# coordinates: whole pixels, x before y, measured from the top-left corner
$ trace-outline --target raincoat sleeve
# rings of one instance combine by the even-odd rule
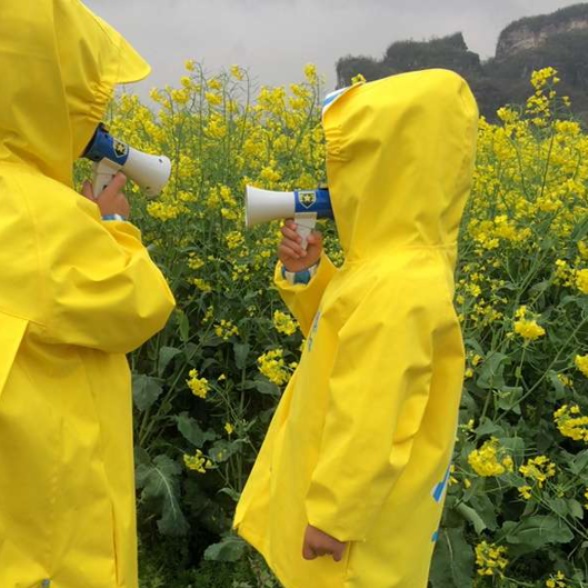
[[[282,298],[299,323],[302,332],[305,337],[308,335],[323,294],[328,284],[337,271],[337,269],[326,254],[323,253],[316,273],[312,278],[308,284],[291,284],[281,275],[282,264],[278,263],[275,271],[274,280],[278,288]]]
[[[55,206],[47,206],[37,213],[41,216],[39,226],[51,227],[40,246],[42,274],[45,278],[45,294],[47,302],[46,327],[42,335],[51,342],[86,347],[112,353],[127,353],[135,349],[164,327],[175,304],[174,298],[163,276],[142,244],[139,230],[129,222],[101,221],[97,206],[80,196],[68,194],[65,201],[58,201]]]
[[[428,399],[432,369],[432,320],[423,309],[404,310],[391,302],[398,296],[367,296],[339,332],[338,348],[329,382],[329,403],[317,462],[306,499],[308,523],[343,542],[365,540],[376,517],[410,457],[414,437],[419,431]]]

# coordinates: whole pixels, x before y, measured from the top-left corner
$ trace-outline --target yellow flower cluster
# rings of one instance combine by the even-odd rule
[[[482,445],[482,447],[471,452],[468,457],[468,462],[472,468],[479,476],[486,477],[491,477],[500,476],[508,472],[512,472],[514,468],[512,457],[505,454],[504,449],[500,447],[498,439],[492,438]]]
[[[189,469],[198,473],[205,474],[207,470],[211,469],[214,467],[211,461],[203,455],[202,451],[198,449],[194,455],[184,454],[183,459],[185,466]]]
[[[211,292],[212,290],[212,285],[208,282],[205,280],[201,278],[194,278],[192,281],[193,285],[195,285],[198,289],[204,293]]]
[[[238,248],[242,246],[245,240],[243,234],[239,231],[231,231],[226,235],[225,239],[229,250],[233,250]]]
[[[566,581],[566,577],[564,573],[558,570],[555,575],[551,575],[549,579],[545,583],[546,588],[568,588],[568,585]]]
[[[273,322],[274,326],[278,332],[288,335],[291,335],[295,333],[298,327],[296,321],[287,313],[276,310],[273,316]]]
[[[534,320],[522,319],[524,320],[516,321],[514,325],[516,333],[526,340],[533,341],[537,340],[545,335],[545,329],[542,327]]]
[[[582,374],[588,378],[588,355],[577,355],[575,358],[575,364],[578,369],[582,372]]]
[[[580,292],[584,294],[588,294],[588,269],[583,269],[576,272],[576,286]]]
[[[190,253],[188,261],[188,267],[193,270],[196,271],[204,267],[205,263],[205,262],[194,253]]]
[[[557,84],[561,81],[557,77],[557,70],[552,67],[547,67],[537,71],[532,72],[531,82],[532,86],[537,90],[541,90],[550,84]]]
[[[192,369],[189,373],[189,378],[186,382],[188,386],[194,395],[202,399],[206,399],[209,391],[210,390],[207,378],[200,378],[197,369]]]
[[[273,383],[279,386],[281,386],[289,380],[290,376],[290,371],[287,366],[283,356],[284,353],[282,349],[276,349],[267,352],[258,358],[258,368],[261,373]]]
[[[507,548],[502,546],[491,544],[486,541],[483,541],[475,547],[477,573],[482,576],[498,576],[502,577],[504,574],[504,570],[508,564],[508,559],[506,558]]]
[[[578,405],[569,405],[565,404],[554,413],[554,420],[558,429],[562,435],[577,441],[583,441],[588,443],[588,416],[583,416]]]
[[[166,222],[178,218],[181,214],[185,212],[185,208],[181,204],[172,202],[165,202],[161,200],[159,200],[148,203],[147,208],[148,213],[154,218],[160,221]]]
[[[556,467],[554,463],[549,460],[546,456],[538,456],[538,457],[528,460],[526,464],[522,465],[519,469],[520,473],[527,478],[537,481],[539,488],[543,488],[544,485],[547,479],[556,476]]]
[[[216,335],[226,341],[230,340],[234,336],[238,335],[239,331],[238,327],[229,320],[222,319],[215,327],[214,330]]]
[[[234,428],[232,424],[228,422],[227,422],[224,427],[224,429],[229,437],[230,436],[234,433]]]

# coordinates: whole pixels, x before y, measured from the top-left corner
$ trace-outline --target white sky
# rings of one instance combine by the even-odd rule
[[[153,75],[136,88],[142,94],[152,87],[175,83],[182,74],[184,59],[195,58],[211,72],[236,64],[249,68],[252,75],[260,84],[279,85],[300,81],[305,63],[313,62],[326,78],[329,90],[335,85],[335,64],[337,59],[348,54],[380,58],[392,41],[408,39],[421,40],[462,31],[471,50],[486,58],[493,55],[499,33],[509,23],[521,17],[547,13],[578,2],[564,0],[86,0],[87,5],[125,35],[152,65]]]

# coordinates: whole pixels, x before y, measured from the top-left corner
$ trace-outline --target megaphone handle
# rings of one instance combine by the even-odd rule
[[[104,159],[94,164],[94,172],[92,181],[94,197],[98,197],[103,190],[107,187],[121,167],[106,159]]]
[[[294,216],[297,227],[297,232],[302,239],[301,246],[306,252],[308,244],[308,238],[314,229],[316,225],[316,214],[312,213],[301,213]]]

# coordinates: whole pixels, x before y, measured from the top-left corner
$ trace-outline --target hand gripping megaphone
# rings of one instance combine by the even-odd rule
[[[171,164],[170,159],[162,155],[152,155],[136,150],[125,143],[112,137],[104,125],[100,124],[87,148],[83,156],[94,162],[94,175],[92,183],[95,197],[99,195],[110,182],[117,172],[121,171],[141,188],[149,198],[158,196],[167,183],[171,173]]]
[[[308,237],[315,226],[317,219],[330,219],[334,218],[328,189],[306,190],[297,190],[290,192],[282,192],[265,190],[253,187],[247,185],[246,192],[246,226],[251,227],[260,223],[281,219],[293,218],[297,225],[297,231],[302,239],[301,247],[306,250],[308,242]]]

